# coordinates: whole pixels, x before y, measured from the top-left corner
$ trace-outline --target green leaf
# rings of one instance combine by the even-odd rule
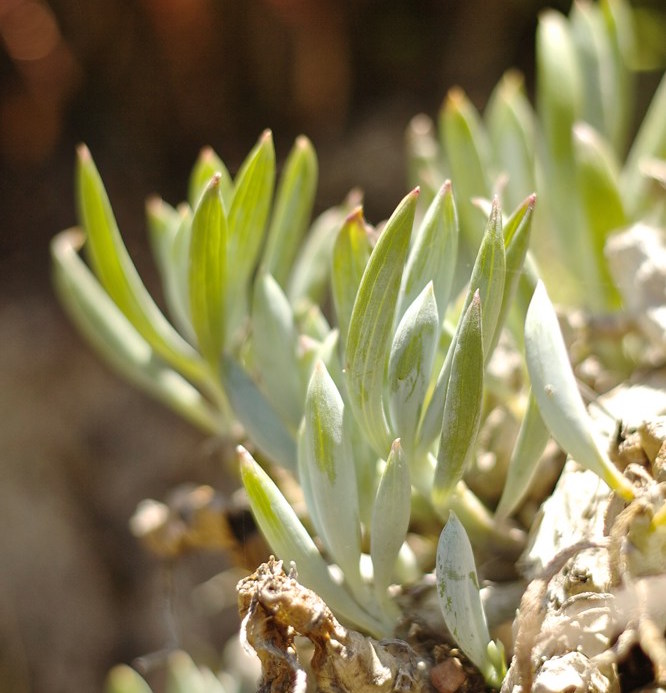
[[[455,88],[449,91],[440,114],[439,129],[450,170],[451,179],[455,182],[457,204],[462,233],[469,251],[478,247],[481,235],[479,229],[479,213],[472,202],[475,197],[490,197],[490,186],[486,175],[490,168],[489,145],[479,114],[461,89]]]
[[[332,295],[337,319],[337,323],[344,343],[347,337],[352,311],[360,283],[372,249],[369,237],[369,230],[363,217],[362,207],[357,207],[346,219],[338,234],[333,247],[331,278]]]
[[[632,120],[635,101],[635,78],[628,66],[626,55],[630,50],[628,46],[634,39],[631,13],[632,9],[624,0],[604,0],[600,5],[610,45],[610,57],[604,69],[613,70],[608,79],[615,85],[611,92],[613,98],[605,98],[608,122],[608,136],[616,154],[620,156],[624,153]]]
[[[535,150],[534,124],[535,116],[524,90],[524,79],[518,72],[511,70],[505,74],[491,95],[485,115],[492,147],[494,162],[500,173],[507,178],[502,194],[505,207],[514,208],[532,191],[536,188],[534,168]]]
[[[456,207],[450,181],[446,181],[436,194],[423,219],[415,233],[403,275],[398,312],[398,319],[403,315],[429,281],[433,282],[434,292],[437,308],[442,319],[448,305],[453,283],[458,253],[458,244],[459,228]]]
[[[346,216],[360,204],[360,193],[353,190],[342,204],[325,211],[313,222],[309,233],[296,259],[291,274],[287,293],[291,304],[297,311],[304,305],[320,305],[325,301],[331,267],[331,256],[338,232]]]
[[[164,284],[169,269],[171,248],[181,221],[181,213],[159,197],[153,196],[146,203],[146,215],[148,226],[149,239],[153,256]]]
[[[604,252],[605,245],[610,233],[623,227],[628,223],[623,207],[619,185],[619,168],[610,148],[594,129],[584,123],[577,123],[574,127],[573,135],[578,187],[582,203],[583,212],[597,267],[596,274],[602,283],[593,291],[598,297],[597,310],[608,310],[617,309],[621,302],[620,297],[614,286],[608,267]]]
[[[248,437],[266,457],[288,470],[295,471],[297,459],[296,454],[296,444],[293,436],[287,429],[278,414],[243,368],[230,356],[224,355],[222,361],[222,383],[236,417],[246,430]]]
[[[209,434],[219,434],[225,431],[227,425],[204,398],[198,390],[166,364],[129,321],[103,289],[77,253],[83,242],[83,234],[76,230],[69,230],[57,235],[51,243],[55,288],[62,303],[74,323],[92,345],[108,363],[130,381]],[[219,387],[212,378],[207,381],[208,387],[213,390]]]
[[[166,693],[225,693],[225,688],[209,669],[197,667],[189,655],[182,651],[171,652],[168,658],[166,685]]]
[[[572,129],[575,121],[580,118],[583,96],[580,69],[568,22],[564,16],[554,11],[546,11],[540,15],[536,39],[537,83],[537,111],[541,125],[543,148],[540,160],[543,178],[549,182],[543,189],[543,200],[549,221],[549,230],[558,241],[562,264],[575,278],[587,276],[594,265],[589,239],[583,229],[578,193],[576,185],[572,138]],[[581,292],[579,298],[581,302],[587,301],[588,295]],[[574,292],[579,285],[573,282]]]
[[[440,170],[440,156],[436,130],[432,119],[424,114],[419,114],[411,119],[408,125],[406,134],[407,152],[407,166],[408,172],[407,179],[411,187],[415,187],[420,184],[423,188],[422,194],[426,200],[434,198],[439,182],[445,177]]]
[[[477,290],[463,317],[456,341],[451,363],[451,372],[446,392],[439,450],[432,491],[433,504],[439,508],[444,507],[448,498],[461,478],[474,453],[476,439],[480,424],[483,390],[484,357],[483,353],[481,301]]]
[[[535,399],[530,391],[527,407],[509,464],[508,471],[502,494],[496,510],[496,517],[500,520],[505,520],[521,502],[528,490],[537,468],[538,462],[550,437],[549,432],[542,419]]]
[[[584,97],[581,102],[580,118],[608,139],[611,135],[610,118],[617,102],[615,91],[617,87],[610,37],[600,4],[575,3],[572,7],[569,19],[571,35],[577,54]]]
[[[351,317],[345,352],[347,382],[351,406],[364,431],[379,455],[385,455],[390,445],[390,435],[382,403],[385,371],[391,343],[393,323],[404,263],[407,255],[418,193],[417,189],[407,195],[396,209],[384,228],[372,252],[361,281]]]
[[[315,365],[307,392],[304,417],[304,444],[302,450],[305,455],[305,465],[299,464],[299,468],[307,467],[310,489],[323,534],[322,538],[327,546],[334,561],[338,563],[351,587],[358,595],[362,594],[360,570],[361,538],[356,475],[350,439],[345,427],[343,401],[323,362],[319,361]]]
[[[271,547],[285,563],[295,562],[301,583],[313,590],[344,620],[378,637],[385,637],[390,630],[389,626],[370,614],[340,585],[334,582],[314,542],[298,518],[291,506],[271,479],[259,466],[244,448],[238,447],[238,453],[242,480],[247,493],[251,509],[259,527]]]
[[[229,334],[239,325],[247,311],[246,301],[250,280],[254,271],[265,234],[265,228],[272,200],[275,171],[275,156],[271,132],[267,130],[262,135],[258,142],[243,163],[235,181],[233,198],[227,215],[229,234],[227,258],[229,277],[228,286],[234,287],[234,299],[232,304],[228,306],[230,313],[228,318]]]
[[[622,173],[620,188],[622,192],[626,210],[630,218],[636,218],[645,213],[651,200],[651,179],[644,174],[641,167],[650,159],[666,159],[666,99],[666,73],[662,78],[641,125],[628,155],[625,167]]]
[[[504,226],[505,249],[505,278],[502,299],[493,340],[489,350],[491,355],[498,341],[503,327],[509,314],[520,285],[528,271],[524,266],[527,257],[532,225],[532,220],[537,196],[533,194],[528,197],[513,213]],[[528,301],[525,305],[520,322],[522,335],[522,328]],[[522,310],[522,306],[517,306],[517,310]],[[486,355],[486,362],[490,357]]]
[[[126,665],[117,665],[110,670],[106,679],[105,684],[104,693],[152,693],[151,688],[141,676],[133,669]]]
[[[408,465],[399,440],[395,440],[380,479],[373,508],[370,529],[370,554],[372,559],[375,590],[380,600],[385,599],[385,592],[391,582],[397,558],[405,539],[409,524],[411,507],[411,489]]]
[[[506,672],[506,666],[502,657],[495,654],[502,654],[501,643],[494,643],[494,648],[487,647],[491,644],[487,623],[480,596],[480,589],[471,546],[463,526],[452,511],[439,539],[436,557],[436,577],[439,602],[447,627],[460,648],[478,668],[489,686],[498,689]]]
[[[77,193],[81,223],[87,235],[87,250],[94,270],[102,285],[114,302],[143,337],[160,356],[189,378],[198,381],[207,380],[207,369],[195,351],[175,330],[160,311],[143,284],[122,241],[104,186],[88,150],[84,145],[78,148]]]
[[[270,275],[260,271],[255,283],[252,313],[252,349],[260,383],[274,409],[279,412],[283,420],[294,430],[298,428],[302,415],[304,390],[299,373],[299,366],[296,353],[298,337],[290,304],[276,280]]]
[[[291,267],[302,238],[307,228],[315,197],[318,170],[316,154],[310,140],[300,135],[287,159],[278,188],[262,261],[262,268],[274,277],[281,287],[286,288]]]
[[[389,399],[389,410],[393,432],[404,441],[404,447],[409,451],[413,450],[424,401],[430,381],[439,334],[439,319],[432,282],[429,282],[406,311],[396,330],[390,352],[388,371]]]
[[[538,282],[526,315],[525,330],[526,360],[534,397],[538,405],[542,418],[555,440],[575,461],[599,475],[616,493],[626,500],[634,498],[634,490],[631,484],[610,461],[602,449],[593,432],[593,426],[579,393],[555,312],[542,282]]]
[[[233,196],[233,183],[225,165],[211,147],[205,147],[201,151],[191,173],[188,188],[188,197],[189,205],[192,210],[196,209],[200,202],[201,197],[214,176],[218,176],[218,186],[225,209],[228,210]]]
[[[499,204],[496,197],[492,204],[491,211],[473,269],[462,313],[463,317],[469,308],[478,292],[483,311],[482,332],[484,354],[488,357],[495,342],[495,333],[499,326],[498,320],[502,306],[506,271],[506,262]],[[458,322],[455,335],[451,342],[421,423],[418,437],[419,453],[424,454],[430,447],[442,430],[442,420],[454,353],[457,347],[457,341],[463,322],[462,317]]]
[[[214,369],[218,368],[219,359],[225,343],[227,308],[229,301],[227,294],[232,289],[228,279],[228,266],[231,262],[228,252],[229,236],[227,221],[219,187],[221,178],[215,175],[202,195],[192,221],[190,242],[189,293],[192,323],[201,352]]]

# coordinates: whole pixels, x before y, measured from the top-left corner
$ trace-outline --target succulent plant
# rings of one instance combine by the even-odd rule
[[[409,129],[410,171],[416,186],[378,229],[368,225],[355,195],[309,224],[317,181],[317,159],[307,138],[296,140],[274,194],[275,162],[271,133],[265,131],[233,179],[217,154],[204,149],[191,174],[188,201],[177,208],[155,198],[147,206],[150,237],[170,318],[165,317],[145,288],[125,248],[100,177],[87,149],[78,150],[77,191],[81,229],[62,232],[52,243],[55,284],[64,306],[93,345],[125,376],[210,434],[236,438],[241,477],[258,524],[278,558],[296,565],[301,582],[316,592],[341,620],[379,639],[393,634],[402,614],[390,594],[389,585],[418,582],[434,566],[442,614],[454,639],[492,687],[499,687],[506,670],[502,644],[490,638],[472,551],[489,552],[512,563],[524,545],[525,533],[508,518],[524,496],[550,435],[580,464],[597,473],[623,500],[630,501],[637,491],[610,461],[583,404],[555,312],[537,268],[546,265],[545,282],[569,265],[572,291],[557,298],[580,302],[590,311],[619,311],[624,288],[614,283],[603,251],[609,233],[637,222],[665,224],[654,176],[666,157],[666,80],[661,84],[622,169],[618,162],[627,140],[632,79],[624,62],[623,3],[608,1],[598,5],[576,4],[569,19],[552,11],[541,16],[537,38],[537,110],[533,112],[516,73],[507,74],[492,95],[483,121],[460,89],[451,91],[440,113],[437,141],[433,125],[420,115]],[[480,451],[479,436],[498,409],[519,433],[509,447],[510,463],[494,492],[495,513],[475,495],[466,478]],[[517,378],[509,379],[493,357],[498,348],[521,355]],[[280,483],[285,473],[299,482],[302,505]],[[429,549],[416,549],[410,531],[417,523]],[[137,680],[128,688],[118,684],[108,690],[143,690]],[[546,260],[555,250],[561,258],[556,270]],[[330,294],[332,310],[321,308]],[[77,253],[83,245],[89,265]]]

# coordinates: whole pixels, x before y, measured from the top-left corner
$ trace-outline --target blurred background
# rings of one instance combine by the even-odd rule
[[[504,70],[515,65],[533,81],[533,40],[538,10],[547,5],[568,12],[570,2],[529,0],[109,0],[0,0],[0,455],[0,691],[97,691],[109,667],[164,648],[173,632],[167,600],[171,592],[181,644],[215,658],[226,636],[236,628],[232,588],[227,608],[214,612],[198,608],[191,589],[227,566],[223,556],[194,555],[169,568],[140,548],[128,530],[128,521],[141,498],[163,498],[170,488],[187,480],[224,486],[220,447],[131,388],[103,366],[73,330],[52,295],[47,244],[54,233],[76,223],[73,184],[74,147],[81,141],[89,145],[105,183],[127,245],[149,288],[157,287],[144,230],[144,199],[155,192],[174,205],[184,198],[188,173],[202,145],[212,145],[233,173],[265,127],[273,129],[279,163],[301,131],[312,139],[319,155],[320,181],[316,212],[340,201],[353,185],[364,189],[366,216],[374,223],[387,216],[406,190],[403,142],[407,121],[420,111],[434,116],[448,88],[459,83],[480,108]]]

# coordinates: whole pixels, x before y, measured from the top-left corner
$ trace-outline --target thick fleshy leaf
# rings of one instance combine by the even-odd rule
[[[196,343],[196,338],[190,321],[189,306],[188,268],[189,262],[189,239],[191,231],[191,212],[188,205],[182,204],[176,210],[159,198],[153,197],[147,201],[146,208],[149,236],[153,253],[160,273],[163,291],[169,314],[181,334],[187,338],[190,343]],[[183,237],[183,227],[187,227],[187,239]]]
[[[496,510],[496,517],[501,520],[506,519],[520,503],[529,489],[532,480],[537,469],[537,464],[550,438],[550,434],[541,417],[537,403],[531,392],[526,410],[509,464],[508,471],[502,494]]]
[[[557,442],[575,461],[598,474],[616,493],[625,499],[633,498],[634,492],[631,484],[610,461],[593,433],[593,425],[582,401],[569,360],[555,311],[543,285],[540,281],[535,290],[527,313],[525,325],[525,340],[526,358],[533,394],[544,422]]]
[[[205,378],[204,365],[194,350],[175,330],[160,311],[142,282],[122,240],[103,184],[89,152],[85,145],[78,148],[77,183],[77,195],[82,226],[87,235],[86,247],[94,270],[102,285],[114,302],[155,351],[178,370],[196,381]]]
[[[340,585],[333,580],[314,542],[277,486],[252,458],[244,448],[239,447],[238,451],[242,481],[248,495],[251,509],[259,527],[273,550],[288,565],[292,561],[296,564],[300,582],[313,590],[345,621],[363,629],[377,637],[385,637],[392,627],[369,613]]]
[[[491,95],[485,114],[496,167],[507,179],[501,194],[506,208],[514,208],[532,191],[536,188],[534,168],[534,114],[524,90],[524,81],[522,75],[514,71],[509,71],[504,76]]]
[[[274,277],[281,287],[286,288],[290,270],[302,238],[307,228],[313,206],[317,183],[317,158],[311,143],[306,137],[302,136],[297,139],[288,157],[279,183],[262,261],[262,268]]]
[[[537,112],[539,116],[543,141],[543,154],[541,158],[542,176],[549,182],[543,188],[543,200],[550,223],[549,227],[559,243],[558,250],[562,258],[562,271],[568,271],[576,278],[587,276],[596,269],[592,256],[590,241],[584,230],[576,184],[572,139],[572,126],[580,116],[583,97],[580,70],[569,24],[566,18],[558,12],[550,10],[540,14],[536,40],[537,84]],[[580,291],[578,283],[572,282],[568,288],[574,293],[579,292],[574,298],[584,302],[590,297]]]
[[[255,283],[252,311],[252,349],[254,356],[254,362],[262,387],[273,407],[293,430],[296,430],[302,417],[304,388],[299,377],[299,367],[296,353],[298,338],[291,307],[279,284],[270,274],[260,272]]]
[[[610,117],[617,101],[615,93],[616,87],[616,76],[612,56],[612,47],[606,24],[600,4],[575,3],[572,7],[569,19],[572,39],[577,53],[583,92],[585,96],[582,100],[580,118],[591,126],[606,138],[610,136]]]
[[[229,303],[228,293],[231,289],[228,276],[228,266],[232,261],[228,256],[229,236],[226,216],[220,192],[220,177],[216,174],[202,194],[192,220],[189,256],[190,260],[189,273],[189,288],[190,312],[193,326],[201,352],[212,366],[216,369],[225,342],[227,323],[227,307]]]
[[[666,119],[664,115],[666,111],[666,73],[662,78],[628,155],[626,164],[622,174],[620,188],[622,192],[626,210],[633,219],[646,211],[650,200],[652,182],[643,172],[641,167],[650,159],[666,159]]]
[[[601,3],[601,9],[610,45],[610,56],[605,68],[613,73],[608,77],[613,84],[613,89],[605,100],[608,126],[607,134],[617,156],[621,156],[626,148],[627,139],[632,122],[635,102],[635,73],[629,69],[626,54],[628,53],[627,44],[633,41],[633,24],[631,14],[633,10],[627,2],[612,2]]]
[[[457,336],[451,364],[451,372],[446,393],[439,449],[432,491],[433,504],[439,508],[444,507],[448,498],[461,478],[473,455],[480,422],[483,397],[483,384],[484,362],[482,335],[482,311],[478,291],[462,318],[460,330]]]
[[[133,669],[126,665],[117,665],[110,670],[107,676],[105,683],[104,693],[152,693],[152,690],[146,681]]]
[[[444,316],[449,300],[453,283],[458,253],[459,226],[454,197],[450,181],[446,181],[435,196],[415,234],[406,264],[403,276],[397,317],[401,318],[404,313],[413,302],[429,281],[433,282],[435,300],[440,317]]]
[[[163,281],[168,270],[172,245],[181,220],[181,215],[178,210],[174,208],[159,197],[150,197],[146,204],[146,211],[149,239],[153,256]]]
[[[258,142],[243,163],[234,183],[234,196],[227,214],[229,236],[228,245],[228,287],[234,287],[234,300],[228,307],[230,312],[227,318],[230,333],[242,320],[247,310],[246,302],[249,282],[255,269],[259,253],[263,243],[266,224],[272,201],[275,172],[275,156],[271,132],[267,130],[262,135]]]
[[[77,253],[83,241],[83,234],[74,229],[57,235],[51,243],[55,287],[63,305],[78,328],[105,360],[130,381],[153,396],[208,433],[219,434],[225,430],[225,422],[213,410],[197,389],[165,363],[138,332],[103,289]],[[211,374],[207,384],[212,388],[218,388]]]
[[[218,678],[208,669],[198,667],[187,653],[183,651],[177,651],[170,654],[168,658],[165,693],[225,693],[226,689]]]
[[[478,246],[482,231],[481,216],[471,200],[477,197],[490,197],[490,186],[486,174],[490,168],[489,145],[479,114],[461,89],[455,88],[449,91],[440,114],[440,136],[443,142],[451,177],[456,187],[456,198],[462,233],[470,252]]]
[[[362,595],[360,570],[361,536],[356,475],[350,439],[345,428],[343,400],[322,361],[315,365],[309,384],[305,404],[303,453],[305,454],[310,488],[323,533],[322,538],[327,546],[333,559],[341,568],[352,589]]]
[[[351,317],[345,352],[345,359],[348,391],[353,412],[379,456],[385,455],[391,443],[389,430],[383,406],[384,376],[391,344],[394,315],[399,292],[403,267],[407,255],[418,193],[416,188],[404,198],[386,224],[372,252],[361,281]]]
[[[233,183],[225,165],[212,148],[206,147],[201,150],[190,176],[188,190],[188,200],[191,210],[197,209],[202,195],[208,186],[213,176],[217,176],[220,194],[226,210],[228,211],[233,195]]]
[[[604,247],[610,233],[625,226],[628,221],[624,211],[619,185],[619,167],[609,146],[594,129],[584,123],[577,123],[573,129],[574,154],[576,163],[578,187],[582,203],[582,208],[597,267],[597,275],[601,281],[599,287],[590,287],[590,291],[598,296],[596,308],[600,310],[611,310],[619,307],[620,297],[613,284],[604,253]]]
[[[480,589],[471,545],[463,526],[452,511],[439,539],[436,557],[436,576],[439,601],[446,625],[459,647],[479,669],[487,683],[494,688],[499,688],[506,670],[506,666],[501,656],[492,656],[496,654],[501,655],[501,646],[491,642],[485,615],[480,597]]]
[[[419,453],[424,454],[440,434],[448,385],[457,339],[463,323],[462,317],[470,306],[477,291],[483,310],[482,333],[484,354],[490,352],[495,341],[495,334],[503,301],[506,263],[500,211],[497,199],[494,199],[484,235],[475,261],[462,313],[434,388],[421,422],[418,439]]]
[[[331,279],[332,294],[337,320],[338,328],[342,336],[343,344],[346,339],[353,308],[362,276],[371,253],[372,248],[369,236],[369,229],[364,220],[362,208],[358,207],[347,217],[338,234],[333,247]]]
[[[373,567],[373,577],[376,591],[381,600],[391,581],[397,558],[405,539],[409,524],[411,507],[411,489],[408,464],[399,441],[395,440],[393,444],[380,480],[373,508],[370,530],[370,551]]]
[[[359,191],[352,191],[341,205],[326,210],[314,221],[293,266],[287,292],[291,305],[298,309],[303,305],[320,305],[324,302],[327,291],[331,266],[331,257],[338,232],[346,216],[360,204],[361,198]]]
[[[391,348],[388,371],[389,399],[389,413],[394,434],[400,438],[407,450],[413,450],[423,405],[430,381],[439,333],[439,319],[432,282],[429,282],[406,311],[396,330]]]
[[[296,471],[296,444],[294,436],[289,432],[278,414],[245,370],[230,356],[224,355],[222,362],[222,382],[236,417],[246,430],[248,437],[266,457],[288,470]]]
[[[423,200],[434,198],[437,188],[444,177],[441,167],[439,147],[437,139],[437,134],[434,123],[430,117],[422,113],[413,117],[408,125],[406,133],[408,182],[411,188],[421,184]]]
[[[464,311],[471,304],[474,294],[478,289],[483,313],[482,329],[484,354],[486,359],[490,357],[503,301],[506,271],[506,257],[502,227],[502,216],[498,199],[494,198],[483,238],[477,256],[470,280]]]
[[[490,347],[490,356],[486,354],[486,361],[488,361],[499,339],[502,330],[512,307],[521,282],[525,282],[525,275],[529,270],[524,266],[528,253],[529,242],[531,234],[532,220],[537,196],[533,194],[528,197],[513,213],[504,226],[505,249],[505,279],[503,291],[502,302],[498,316],[493,341]],[[517,311],[522,311],[520,322],[520,332],[522,336],[522,327],[529,298],[522,308],[522,301],[518,301]]]

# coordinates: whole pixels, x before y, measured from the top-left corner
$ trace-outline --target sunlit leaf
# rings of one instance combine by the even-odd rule
[[[74,229],[57,235],[52,242],[51,247],[54,270],[54,283],[60,299],[75,324],[105,360],[129,380],[208,433],[219,434],[225,430],[226,424],[196,388],[166,364],[138,332],[103,289],[77,253],[83,241],[83,235]],[[217,388],[210,377],[206,382],[210,387]]]
[[[188,197],[189,205],[192,210],[196,209],[205,190],[214,176],[218,176],[218,184],[221,198],[228,212],[233,194],[233,183],[226,166],[212,148],[206,147],[201,150],[190,176],[188,188]]]
[[[327,290],[331,268],[331,257],[335,241],[346,216],[360,204],[361,197],[359,191],[353,191],[341,205],[328,209],[315,219],[294,263],[288,286],[287,294],[292,305],[298,310],[302,305],[319,305],[324,301]]]
[[[476,197],[490,197],[490,187],[487,175],[489,168],[489,144],[478,112],[461,89],[455,88],[449,91],[440,113],[439,122],[440,136],[443,142],[451,178],[455,183],[457,206],[461,224],[461,230],[470,251],[477,247],[481,237],[482,224],[478,223],[481,218],[471,200]]]
[[[246,312],[247,291],[249,282],[254,271],[264,238],[266,224],[272,201],[275,172],[275,156],[271,132],[267,130],[262,135],[258,142],[245,159],[235,179],[233,200],[227,213],[229,238],[228,243],[228,286],[234,289],[234,300],[227,304],[229,312],[227,320],[230,331],[239,324]]]
[[[390,583],[398,555],[405,539],[409,523],[411,504],[411,489],[408,465],[399,440],[395,440],[393,444],[380,480],[373,509],[370,530],[370,550],[373,567],[373,575],[376,591],[381,597]]]
[[[379,455],[385,455],[390,445],[390,435],[383,407],[384,374],[390,349],[394,316],[404,263],[407,255],[414,216],[418,190],[414,190],[406,196],[396,209],[384,228],[372,252],[361,281],[351,317],[345,352],[345,364],[350,401],[356,417]]]
[[[439,601],[446,625],[459,647],[479,669],[487,683],[494,688],[499,688],[506,670],[506,666],[502,659],[489,656],[488,646],[491,642],[485,615],[480,597],[480,589],[472,549],[465,530],[455,514],[452,511],[439,539],[436,558],[436,576]],[[501,649],[501,645],[495,644],[495,649]]]
[[[347,217],[338,234],[333,247],[331,279],[332,294],[337,320],[337,324],[344,342],[346,338],[354,304],[360,283],[372,249],[369,237],[369,229],[364,220],[362,208],[358,207]]]
[[[495,341],[495,336],[503,300],[506,269],[506,262],[501,221],[501,213],[497,199],[492,202],[491,212],[473,269],[463,309],[463,315],[472,303],[474,295],[478,291],[483,309],[483,317],[482,328],[484,353],[487,358]],[[462,324],[460,320],[437,379],[434,389],[421,422],[418,439],[420,453],[424,453],[432,444],[440,433],[456,341]]]
[[[317,592],[327,605],[348,622],[378,637],[386,636],[390,628],[368,612],[340,585],[334,582],[314,542],[277,486],[252,458],[244,448],[239,447],[238,451],[242,481],[247,492],[251,509],[259,527],[271,547],[285,563],[295,562],[301,583]]]
[[[536,188],[534,169],[535,150],[534,141],[534,113],[524,90],[523,76],[515,71],[509,71],[504,76],[491,95],[485,115],[492,147],[494,160],[500,174],[506,176],[507,180],[502,192],[505,207],[512,208],[516,206],[532,191]]]
[[[433,282],[435,300],[441,318],[443,317],[449,302],[458,253],[459,227],[454,197],[450,181],[446,181],[436,194],[422,221],[416,229],[403,276],[397,317],[400,318],[430,280]]]
[[[255,282],[252,312],[253,335],[252,344],[255,366],[263,389],[274,408],[291,428],[295,431],[301,420],[303,404],[303,392],[296,352],[298,337],[290,304],[276,280],[270,275],[261,271]]]
[[[302,450],[306,457],[310,489],[323,532],[323,539],[329,550],[334,561],[339,564],[352,589],[358,589],[361,584],[359,566],[361,551],[361,537],[356,476],[350,439],[345,428],[343,400],[323,363],[319,361],[315,366],[309,384],[305,403],[304,424],[304,442]]]
[[[401,437],[407,450],[413,449],[423,404],[430,381],[439,332],[439,319],[432,282],[429,282],[406,311],[396,330],[391,348],[388,371],[389,403],[389,411],[393,430],[396,436]]]
[[[229,300],[227,294],[231,289],[228,274],[228,265],[231,261],[228,256],[229,236],[227,220],[220,192],[220,177],[216,174],[202,194],[192,220],[190,244],[189,290],[190,310],[193,328],[196,334],[200,351],[216,370],[225,341],[227,325],[227,307]]]
[[[209,669],[197,667],[188,654],[183,651],[176,651],[169,655],[167,663],[166,693],[225,693],[225,688]]]
[[[452,358],[451,372],[447,389],[443,415],[440,443],[432,491],[432,498],[436,507],[442,507],[462,476],[474,453],[476,438],[478,434],[483,396],[483,381],[484,361],[482,337],[482,311],[478,291],[463,317]]]
[[[598,474],[612,489],[625,499],[631,499],[635,494],[630,483],[610,461],[593,433],[593,426],[579,393],[555,312],[543,285],[540,281],[535,290],[526,316],[525,329],[526,360],[534,397],[537,403],[544,422],[557,442],[575,461]]]
[[[152,690],[145,680],[133,669],[126,665],[117,665],[111,669],[107,676],[105,683],[104,693],[152,693]]]
[[[162,314],[143,284],[131,260],[121,237],[103,184],[89,152],[85,145],[78,148],[77,185],[77,195],[82,226],[87,235],[86,248],[96,275],[111,298],[137,330],[164,359],[188,377],[199,381],[206,378],[204,365],[194,349],[179,335]]]
[[[620,298],[613,284],[604,253],[604,247],[610,233],[625,226],[628,221],[624,211],[619,185],[619,168],[612,151],[608,145],[593,128],[584,123],[577,123],[573,129],[574,152],[576,164],[577,180],[582,204],[582,208],[597,267],[597,274],[601,283],[596,293],[599,297],[598,310],[608,310],[620,307]]]
[[[550,438],[550,434],[541,417],[537,403],[531,392],[526,410],[509,464],[508,471],[501,497],[496,510],[496,516],[500,519],[507,518],[521,502],[528,490],[537,468],[537,464]]]
[[[302,238],[307,228],[314,201],[317,184],[317,158],[311,143],[306,137],[301,136],[296,141],[286,161],[277,190],[274,207],[262,259],[262,268],[274,277],[281,287],[286,288],[289,277],[289,273]]]
[[[652,181],[643,174],[642,167],[648,159],[666,159],[666,119],[664,115],[666,111],[666,73],[662,78],[653,98],[628,155],[626,164],[622,174],[620,187],[627,212],[633,218],[637,217],[647,209],[651,196]]]
[[[286,469],[296,471],[296,444],[294,436],[289,432],[279,415],[270,404],[249,375],[232,357],[224,355],[223,359],[222,372],[222,383],[238,421],[243,425],[250,439],[264,455]]]

